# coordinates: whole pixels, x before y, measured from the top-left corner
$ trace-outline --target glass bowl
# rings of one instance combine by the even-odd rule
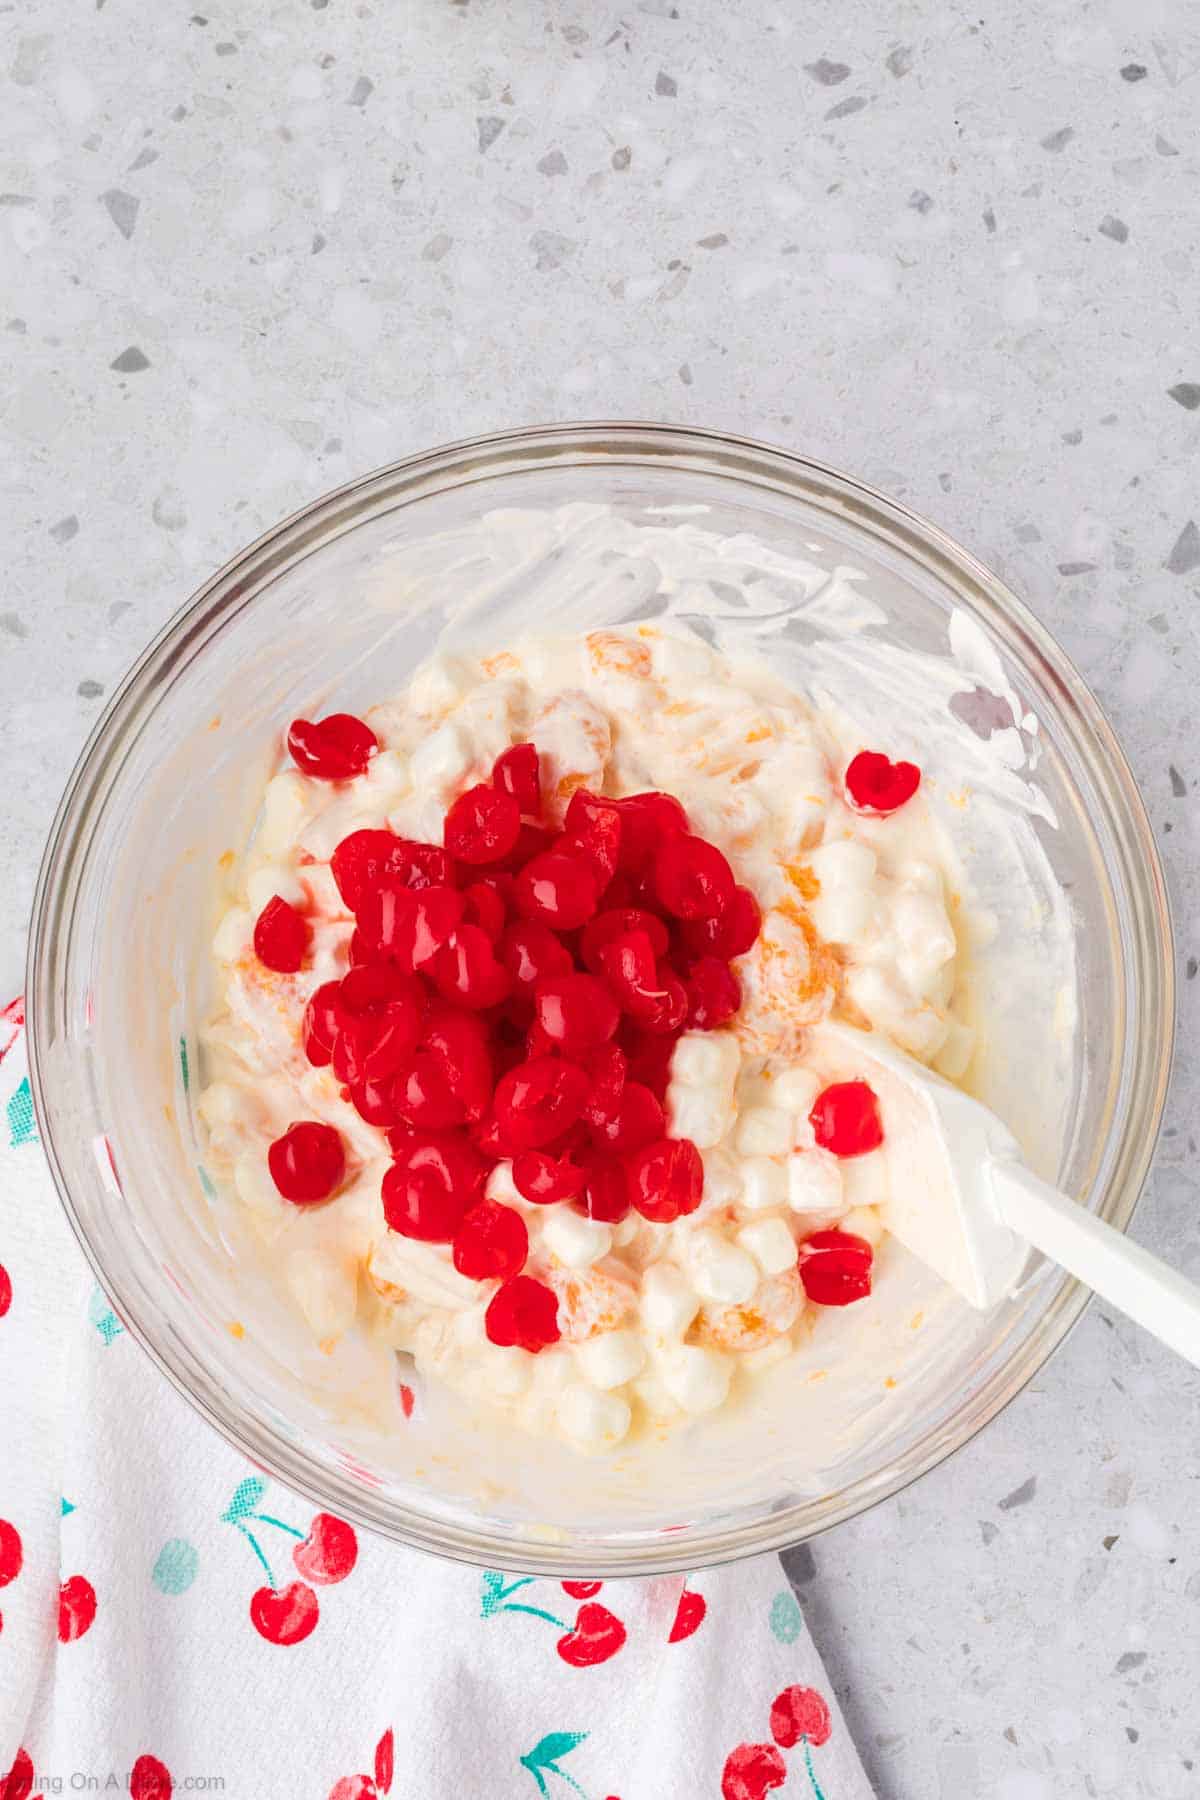
[[[1023,1387],[1082,1314],[1086,1291],[1035,1257],[1015,1297],[985,1316],[947,1300],[846,1438],[837,1380],[803,1359],[749,1423],[705,1421],[673,1440],[596,1463],[466,1418],[432,1394],[406,1422],[396,1405],[395,1378],[349,1344],[325,1359],[239,1255],[228,1217],[206,1179],[191,1109],[220,874],[244,844],[285,721],[298,713],[362,708],[399,690],[448,623],[496,646],[511,623],[498,599],[461,614],[455,582],[431,581],[428,542],[445,544],[495,510],[604,502],[638,525],[681,519],[846,570],[887,616],[878,638],[915,657],[945,656],[952,615],[970,673],[951,701],[979,739],[1006,725],[1024,753],[1037,744],[1036,784],[1057,823],[1034,820],[1030,836],[1067,896],[1073,928],[1075,1036],[1055,1035],[1049,995],[1036,1000],[978,1086],[1020,1130],[1033,1163],[1118,1227],[1128,1225],[1151,1160],[1169,1073],[1173,1011],[1171,935],[1164,885],[1148,821],[1126,762],[1094,699],[1057,645],[997,578],[935,527],[855,481],[793,455],[716,434],[645,425],[578,425],[506,433],[404,460],[311,504],[233,559],[174,617],[122,683],[87,744],[58,812],[38,882],[29,962],[31,1084],[45,1148],[67,1213],[109,1299],[129,1330],[198,1410],[263,1469],[356,1524],[448,1557],[551,1574],[647,1574],[706,1565],[791,1544],[879,1502],[959,1448]],[[583,610],[553,622],[572,630],[654,614],[655,583],[614,581]],[[984,960],[980,1003],[1005,1007],[1006,969]],[[783,619],[771,642],[795,653],[802,620]],[[903,1301],[924,1291],[908,1269],[884,1286]],[[1034,923],[1014,913],[1001,936],[1011,952]],[[1052,1079],[1062,1088],[1054,1108],[1027,1104]],[[987,846],[964,844],[964,855],[986,866]],[[513,593],[527,576],[514,550]]]

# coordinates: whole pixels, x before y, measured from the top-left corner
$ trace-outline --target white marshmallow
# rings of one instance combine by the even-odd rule
[[[744,1209],[756,1212],[788,1204],[788,1172],[786,1164],[763,1157],[747,1158],[742,1167],[743,1187],[740,1203]]]
[[[241,1200],[261,1221],[281,1227],[285,1223],[287,1206],[271,1178],[265,1154],[260,1148],[243,1152],[236,1160],[233,1170],[234,1185]]]
[[[688,1032],[681,1035],[675,1046],[671,1067],[672,1082],[707,1088],[733,1091],[740,1065],[740,1050],[736,1038],[726,1032]]]
[[[606,1390],[620,1386],[637,1376],[645,1365],[645,1351],[639,1336],[634,1330],[620,1329],[596,1334],[575,1347],[575,1359],[580,1372],[591,1386]]]
[[[821,1082],[814,1072],[800,1065],[785,1070],[774,1078],[769,1088],[771,1104],[796,1116],[807,1117],[821,1088]]]
[[[731,1095],[717,1089],[672,1082],[668,1090],[667,1111],[671,1135],[689,1139],[700,1149],[715,1147],[725,1136],[733,1118],[733,1104]]]
[[[659,1372],[663,1385],[672,1399],[687,1413],[700,1414],[715,1410],[723,1403],[727,1395],[732,1373],[731,1359],[719,1353],[697,1346],[677,1344],[661,1353]]]
[[[892,910],[892,929],[901,949],[897,964],[901,976],[915,994],[924,996],[932,979],[956,954],[956,940],[940,896],[902,890],[896,897]]]
[[[759,1272],[753,1257],[716,1230],[703,1228],[691,1233],[687,1241],[688,1273],[694,1287],[703,1298],[729,1304],[742,1304],[753,1296],[759,1284]]]
[[[739,1246],[754,1259],[760,1269],[767,1275],[780,1274],[796,1264],[796,1242],[786,1223],[778,1216],[750,1222],[738,1231],[736,1240]]]
[[[653,1336],[664,1339],[679,1338],[688,1330],[699,1308],[699,1297],[689,1284],[682,1271],[672,1263],[661,1261],[650,1266],[643,1274],[640,1308],[645,1326]]]
[[[843,1217],[838,1228],[863,1238],[875,1248],[880,1244],[885,1233],[885,1229],[876,1208],[870,1206],[860,1206],[854,1208]]]
[[[590,1266],[607,1254],[612,1244],[612,1232],[608,1225],[588,1218],[568,1206],[560,1205],[546,1209],[541,1235],[542,1243],[560,1263],[569,1268],[578,1269]]]
[[[413,788],[421,795],[441,801],[447,801],[462,784],[472,765],[474,752],[471,745],[457,726],[451,722],[441,726],[422,740],[413,752],[410,765]]]
[[[476,671],[460,659],[446,655],[437,655],[430,658],[415,671],[408,690],[408,701],[416,712],[428,717],[438,717],[453,708],[477,679]]]
[[[254,1090],[225,1081],[216,1081],[204,1090],[197,1102],[197,1113],[211,1130],[230,1129],[241,1131],[251,1131],[262,1122],[262,1109]]]
[[[650,641],[652,667],[656,676],[667,681],[684,679],[689,683],[703,680],[712,674],[714,660],[712,650],[697,637],[664,633]]]
[[[612,1448],[626,1436],[631,1420],[631,1410],[627,1401],[617,1394],[601,1392],[579,1383],[574,1383],[564,1388],[557,1405],[557,1419],[565,1435],[584,1450],[596,1452]]]
[[[262,813],[256,837],[256,849],[268,855],[275,855],[292,847],[305,823],[319,804],[320,796],[317,784],[310,782],[295,770],[284,769],[268,783],[264,793]]]
[[[472,1309],[477,1305],[482,1291],[481,1284],[461,1274],[454,1268],[450,1248],[405,1237],[385,1228],[371,1246],[368,1257],[369,1271],[372,1276],[433,1307],[449,1309]]]
[[[845,838],[820,845],[808,855],[807,864],[819,882],[822,892],[843,888],[869,888],[875,881],[877,866],[877,856],[869,846],[855,839]]]
[[[805,1214],[838,1215],[845,1207],[842,1172],[838,1159],[827,1150],[814,1149],[794,1153],[787,1159],[787,1203],[794,1212]]]
[[[533,1375],[534,1356],[519,1347],[503,1347],[487,1343],[479,1353],[480,1372],[484,1383],[491,1392],[502,1398],[517,1398],[528,1389]]]
[[[304,910],[308,903],[308,895],[295,870],[281,863],[272,862],[263,865],[248,877],[246,888],[250,908],[256,917],[273,897],[277,896],[298,910]]]
[[[246,907],[234,906],[225,913],[214,935],[212,945],[214,954],[220,962],[235,962],[246,952],[251,943],[255,917]]]
[[[738,1120],[736,1141],[739,1151],[748,1156],[784,1156],[792,1149],[795,1130],[794,1116],[775,1106],[755,1106],[744,1109]]]
[[[975,1033],[972,1028],[951,1017],[947,1022],[948,1029],[946,1038],[934,1061],[934,1066],[940,1074],[951,1080],[958,1080],[964,1075],[973,1055],[975,1046]]]
[[[351,783],[346,790],[330,800],[304,826],[298,841],[300,847],[319,862],[328,862],[341,841],[357,829],[382,827],[386,819],[382,807],[373,806],[356,785]]]
[[[357,1308],[357,1268],[351,1259],[338,1257],[330,1246],[324,1246],[322,1255],[314,1255],[311,1247],[305,1246],[292,1254],[285,1263],[285,1281],[319,1343],[325,1343],[339,1337],[353,1325]]]

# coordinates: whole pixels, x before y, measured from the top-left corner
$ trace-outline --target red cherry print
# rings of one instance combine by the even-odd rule
[[[856,1157],[877,1149],[882,1144],[884,1136],[876,1094],[865,1080],[853,1080],[829,1085],[817,1096],[809,1115],[817,1145],[842,1158]]]
[[[497,875],[488,880],[481,880],[470,885],[462,892],[466,921],[479,926],[494,943],[498,941],[507,921],[507,908],[505,894],[496,884],[510,877]]]
[[[447,1001],[476,1010],[482,1010],[497,1005],[506,998],[511,988],[511,979],[505,967],[497,959],[493,942],[482,927],[463,923],[457,928],[448,944],[438,954],[432,968],[438,989]]]
[[[376,1786],[380,1792],[386,1794],[392,1785],[394,1769],[394,1741],[393,1732],[390,1727],[381,1737],[375,1749],[374,1768]]]
[[[499,941],[499,954],[517,989],[529,992],[538,981],[571,974],[574,966],[570,952],[548,925],[536,920],[521,920],[507,926]]]
[[[452,1260],[457,1271],[469,1279],[506,1281],[520,1272],[528,1256],[528,1234],[524,1219],[512,1208],[484,1198],[466,1213],[454,1237]]]
[[[589,1167],[580,1210],[593,1220],[603,1223],[618,1223],[629,1214],[632,1203],[626,1168],[618,1157],[598,1157]]]
[[[364,828],[350,834],[337,845],[330,862],[331,872],[344,902],[351,911],[356,911],[366,890],[384,881],[416,890],[456,885],[453,861],[443,848],[402,838],[385,829]]]
[[[485,1332],[491,1342],[504,1347],[518,1346],[534,1354],[560,1339],[560,1332],[557,1320],[557,1297],[551,1289],[527,1275],[519,1274],[502,1285],[493,1296],[485,1314]]]
[[[724,961],[712,956],[699,958],[684,983],[687,994],[688,1006],[686,1025],[691,1029],[713,1030],[726,1023],[740,1008],[742,995],[740,983]]]
[[[524,917],[542,922],[557,930],[571,930],[583,925],[597,910],[598,884],[591,866],[577,854],[569,854],[562,850],[551,850],[535,856],[523,868],[517,878],[514,891],[517,907]]]
[[[355,716],[343,713],[331,715],[316,723],[300,719],[293,721],[288,731],[288,749],[298,768],[307,776],[327,780],[344,780],[354,778],[365,770],[371,757],[379,749],[378,740],[369,727]]]
[[[541,1150],[528,1150],[517,1153],[512,1162],[513,1182],[521,1196],[529,1201],[540,1204],[551,1204],[571,1199],[581,1192],[586,1176],[585,1169]]]
[[[545,979],[538,983],[534,992],[536,1019],[545,1036],[563,1053],[570,1056],[596,1048],[612,1037],[619,1022],[619,1009],[608,989],[592,975],[576,973]]]
[[[404,1145],[382,1180],[382,1204],[387,1225],[401,1235],[427,1242],[450,1242],[481,1188],[486,1172],[484,1162],[464,1136],[414,1134]]]
[[[300,969],[310,940],[311,932],[308,923],[298,911],[276,894],[269,900],[256,921],[253,934],[253,943],[256,956],[265,967],[280,973],[294,973]]]
[[[623,827],[620,860],[620,868],[629,871],[639,871],[652,861],[666,837],[688,832],[691,827],[686,812],[678,800],[667,794],[652,791],[626,798],[619,802]]]
[[[4,1265],[0,1264],[0,1318],[4,1317],[10,1309],[12,1298],[12,1286],[11,1279]]]
[[[881,815],[890,814],[910,800],[917,791],[921,780],[921,772],[918,766],[910,762],[900,761],[894,763],[881,752],[861,751],[852,759],[845,772],[845,785],[848,801],[856,810]]]
[[[722,1800],[761,1800],[769,1790],[780,1786],[786,1781],[787,1771],[783,1757],[773,1744],[758,1744],[742,1743],[727,1757],[722,1774],[721,1789]]]
[[[579,1067],[545,1055],[521,1063],[504,1075],[496,1087],[493,1105],[496,1119],[505,1137],[515,1149],[544,1147],[566,1130],[581,1116],[588,1089],[587,1077]]]
[[[761,911],[753,893],[745,886],[736,886],[729,905],[723,913],[711,918],[683,920],[679,926],[680,941],[692,957],[711,955],[727,960],[746,953],[757,940],[761,927]]]
[[[13,1523],[0,1518],[0,1587],[7,1585],[19,1575],[23,1562],[23,1547],[20,1535]]]
[[[813,1233],[798,1249],[799,1272],[807,1298],[817,1304],[828,1306],[844,1306],[869,1296],[872,1290],[871,1272],[874,1252],[868,1241],[854,1234],[832,1229]]]
[[[681,919],[708,918],[722,914],[732,902],[736,883],[728,861],[714,845],[696,836],[682,834],[668,838],[658,851],[654,867],[655,888],[660,901],[667,911]]]
[[[540,814],[541,806],[540,771],[538,752],[532,743],[521,743],[511,747],[500,755],[493,766],[492,777],[494,786],[512,796],[517,802],[521,813],[535,817]]]
[[[268,1165],[273,1182],[282,1197],[296,1204],[311,1204],[328,1199],[342,1180],[346,1167],[340,1134],[331,1126],[313,1120],[292,1125],[268,1150]]]
[[[157,1758],[148,1754],[142,1754],[135,1761],[130,1772],[128,1787],[130,1800],[171,1800],[173,1789],[172,1777],[164,1764]]]
[[[681,1593],[675,1617],[668,1638],[669,1643],[679,1642],[693,1635],[705,1618],[707,1607],[703,1594],[685,1588]]]
[[[308,1061],[315,1066],[327,1066],[331,1060],[339,1025],[337,1006],[340,982],[327,982],[317,989],[307,1003],[302,1022],[302,1039]]]
[[[565,1580],[560,1583],[563,1590],[570,1597],[581,1600],[593,1598],[602,1588],[603,1584],[602,1580]]]
[[[481,784],[468,790],[453,803],[445,816],[443,838],[446,850],[458,861],[474,866],[500,862],[515,848],[520,831],[521,810],[517,800],[505,790]]]
[[[606,1043],[594,1050],[586,1059],[584,1066],[589,1078],[589,1092],[585,1103],[583,1116],[589,1126],[598,1131],[616,1117],[627,1078],[628,1066],[624,1051],[616,1043]]]
[[[656,915],[644,909],[630,906],[611,908],[599,913],[583,927],[580,943],[580,954],[585,966],[597,976],[607,974],[602,957],[603,948],[615,939],[633,932],[642,932],[650,939],[652,961],[668,951],[669,935],[666,927]]]
[[[35,1777],[34,1765],[28,1751],[23,1748],[19,1748],[13,1763],[0,1788],[0,1800],[27,1800],[33,1789]]]
[[[573,1629],[557,1641],[556,1650],[561,1659],[576,1668],[593,1666],[608,1660],[621,1649],[626,1640],[626,1629],[621,1620],[604,1606],[590,1601],[579,1608]]]
[[[319,1512],[314,1516],[307,1537],[293,1548],[293,1561],[298,1571],[307,1581],[321,1585],[332,1585],[345,1579],[354,1568],[358,1554],[357,1535],[348,1523],[329,1513]]]
[[[615,1111],[598,1126],[592,1127],[597,1143],[610,1152],[623,1154],[639,1150],[654,1140],[662,1138],[665,1131],[665,1119],[663,1107],[648,1087],[636,1081],[626,1081]]]
[[[58,1635],[61,1642],[66,1643],[82,1637],[89,1629],[95,1617],[97,1605],[95,1592],[91,1584],[83,1575],[75,1574],[61,1584],[59,1594]]]
[[[303,1641],[315,1629],[319,1614],[317,1597],[312,1588],[299,1580],[277,1590],[269,1587],[260,1588],[252,1595],[250,1603],[250,1618],[256,1630],[266,1641],[282,1646],[289,1646]]]
[[[680,1216],[694,1212],[699,1205],[703,1194],[703,1164],[697,1147],[688,1139],[662,1138],[636,1153],[628,1163],[628,1182],[632,1203],[643,1216],[655,1222],[670,1223]]]
[[[830,1709],[823,1697],[814,1689],[794,1684],[780,1692],[773,1701],[770,1712],[770,1727],[773,1738],[783,1748],[792,1748],[802,1737],[815,1747],[820,1747],[829,1740],[832,1728]]]
[[[328,1800],[376,1800],[378,1790],[372,1778],[362,1773],[357,1773],[340,1779],[330,1791]]]
[[[602,888],[607,886],[617,871],[622,831],[621,815],[616,802],[593,794],[585,789],[577,789],[572,796],[564,818],[564,835],[584,856],[591,865]]]

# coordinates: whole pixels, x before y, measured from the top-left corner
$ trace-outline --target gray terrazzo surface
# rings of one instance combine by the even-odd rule
[[[0,482],[3,488],[0,974],[12,986],[44,830],[73,758],[120,673],[175,606],[229,553],[297,505],[354,474],[435,442],[505,425],[582,416],[661,418],[728,428],[796,447],[861,475],[941,522],[1009,580],[1060,638],[1109,710],[1140,778],[1169,871],[1182,980],[1181,1044],[1167,1130],[1136,1234],[1200,1276],[1195,1117],[1200,1091],[1200,812],[1194,712],[1200,681],[1200,268],[1200,12],[1180,0],[967,9],[962,6],[630,0],[628,6],[431,0],[398,9],[336,0],[146,8],[120,0],[0,3]],[[1200,1794],[1199,1377],[1096,1306],[1062,1352],[984,1437],[909,1493],[793,1555],[790,1570],[877,1789],[888,1800],[1048,1800]]]

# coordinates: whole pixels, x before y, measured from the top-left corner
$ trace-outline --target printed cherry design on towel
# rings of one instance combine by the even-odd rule
[[[6,1586],[19,1574],[23,1564],[23,1547],[20,1535],[16,1527],[8,1520],[0,1519],[0,1587]]]
[[[722,1800],[762,1800],[767,1791],[781,1786],[787,1778],[787,1767],[778,1749],[771,1743],[742,1743],[729,1754],[724,1767],[721,1785]]]
[[[354,1568],[358,1552],[357,1539],[352,1527],[334,1515],[322,1512],[314,1516],[308,1536],[293,1548],[293,1561],[300,1574],[318,1585],[332,1585],[345,1579]]]
[[[770,1712],[770,1727],[773,1739],[783,1748],[791,1748],[803,1738],[810,1744],[817,1747],[824,1745],[831,1735],[832,1725],[830,1710],[824,1698],[814,1689],[794,1684],[780,1692],[773,1701]]]
[[[34,1766],[27,1749],[19,1748],[13,1763],[0,1788],[0,1800],[27,1800],[33,1789],[35,1776]]]
[[[168,1769],[158,1758],[148,1754],[142,1754],[136,1759],[129,1777],[129,1793],[132,1800],[170,1800],[173,1792],[173,1781]]]
[[[11,1279],[4,1265],[0,1263],[0,1318],[4,1317],[10,1309],[12,1298],[12,1286]]]
[[[394,1735],[390,1727],[384,1733],[376,1746],[374,1757],[374,1776],[359,1772],[339,1779],[329,1793],[328,1800],[378,1800],[378,1796],[386,1795],[391,1787],[394,1768]]]
[[[825,1800],[812,1762],[812,1748],[826,1744],[832,1732],[832,1716],[827,1702],[815,1689],[793,1684],[777,1694],[770,1707],[769,1722],[774,1744],[740,1743],[728,1757],[723,1771],[721,1793],[724,1800],[761,1800],[768,1790],[782,1785],[788,1770],[778,1747],[791,1750],[799,1743],[814,1800]]]
[[[545,1621],[564,1633],[556,1642],[557,1655],[568,1665],[577,1668],[591,1667],[607,1661],[619,1651],[627,1640],[625,1624],[607,1608],[591,1600],[584,1600],[572,1625],[546,1609],[511,1599],[513,1595],[533,1585],[534,1577],[519,1578],[510,1582],[498,1571],[486,1570],[482,1579],[481,1615],[485,1620],[502,1613],[523,1613]],[[562,1582],[561,1587],[574,1598],[585,1589],[595,1592],[602,1584],[598,1582]]]
[[[563,1591],[572,1598],[582,1600],[593,1598],[601,1590],[603,1583],[599,1580],[563,1580],[561,1584]]]
[[[703,1595],[685,1587],[680,1596],[674,1621],[668,1637],[668,1643],[675,1643],[686,1639],[696,1632],[706,1616],[707,1606]]]
[[[253,1475],[240,1482],[222,1516],[222,1521],[233,1525],[246,1540],[265,1573],[269,1584],[254,1591],[249,1608],[252,1625],[266,1641],[285,1647],[303,1642],[315,1629],[319,1618],[318,1598],[310,1582],[328,1586],[341,1582],[353,1571],[357,1558],[357,1539],[350,1525],[328,1513],[315,1514],[307,1535],[276,1516],[258,1510],[268,1484],[261,1478]],[[270,1562],[249,1521],[269,1527],[293,1539],[292,1552],[296,1568],[309,1579],[280,1586]]]
[[[82,1637],[90,1628],[96,1615],[97,1605],[95,1590],[84,1576],[76,1573],[61,1584],[59,1596],[58,1635],[61,1642],[66,1643]]]

